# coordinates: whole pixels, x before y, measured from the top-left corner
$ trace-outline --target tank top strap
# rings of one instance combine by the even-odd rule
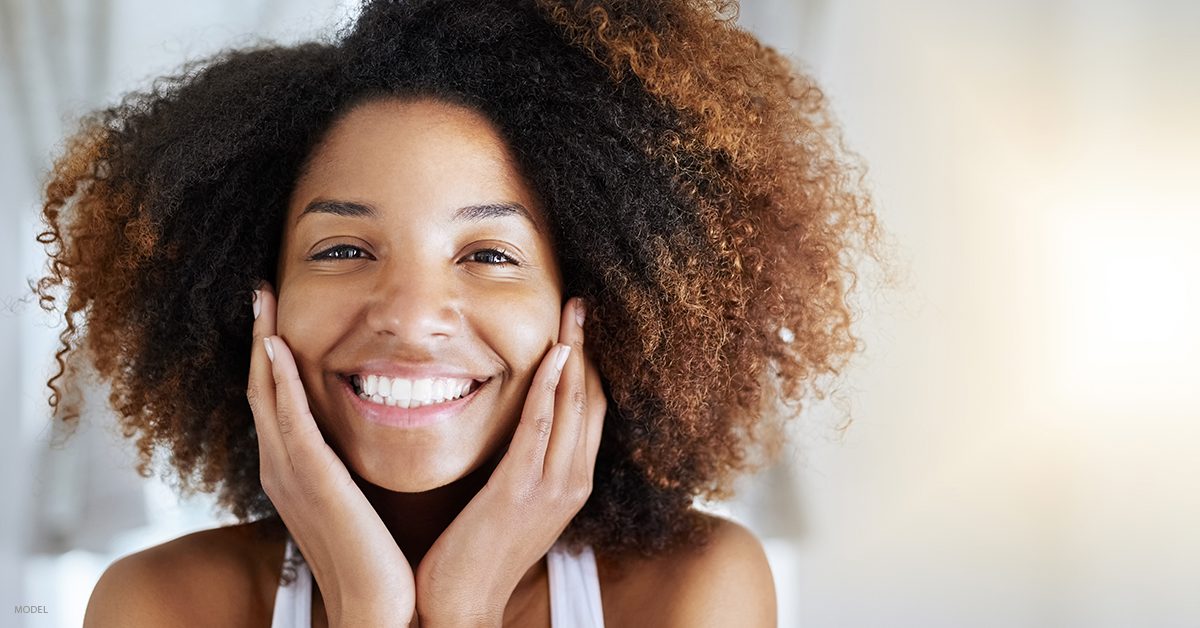
[[[295,577],[289,584],[280,583],[276,590],[271,628],[310,628],[312,624],[311,617],[312,591],[312,577],[307,565],[299,555],[298,550],[289,535],[286,541],[285,552],[285,563],[294,557],[301,558],[296,564]]]
[[[548,552],[547,561],[550,596],[551,628],[603,628],[604,624],[597,567],[593,550],[590,546],[585,546],[576,553],[572,553],[560,540]]]
[[[556,542],[547,555],[547,563],[550,594],[551,628],[604,628],[598,572],[593,549],[587,545],[574,554],[562,542]],[[295,577],[290,584],[280,583],[276,590],[271,627],[276,628],[307,628],[311,627],[312,577],[309,569],[301,557],[296,564]],[[289,535],[285,548],[285,561],[298,556],[298,550]]]

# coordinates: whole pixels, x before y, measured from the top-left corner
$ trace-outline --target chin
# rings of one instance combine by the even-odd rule
[[[450,484],[465,477],[478,467],[479,455],[469,455],[462,451],[453,452],[438,448],[425,448],[421,451],[402,454],[393,450],[379,452],[374,455],[364,452],[359,456],[360,460],[353,465],[355,473],[365,480],[379,487],[393,492],[414,493],[430,491]]]

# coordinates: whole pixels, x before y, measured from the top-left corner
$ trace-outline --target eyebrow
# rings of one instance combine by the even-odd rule
[[[490,219],[502,218],[513,215],[522,217],[538,231],[543,230],[530,211],[523,204],[513,201],[476,204],[458,208],[453,212],[452,220],[457,221],[477,222]],[[373,205],[354,201],[323,199],[317,199],[307,204],[297,221],[311,213],[326,213],[339,216],[377,219],[380,213]]]

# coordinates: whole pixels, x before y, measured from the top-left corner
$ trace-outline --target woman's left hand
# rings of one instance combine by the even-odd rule
[[[508,450],[484,486],[430,548],[421,561],[416,574],[417,615],[422,626],[499,626],[508,600],[522,576],[545,555],[589,497],[606,406],[598,370],[584,352],[581,299],[570,299],[561,316],[559,340],[547,353],[533,379],[519,423]],[[570,348],[561,372],[555,362],[560,349]]]

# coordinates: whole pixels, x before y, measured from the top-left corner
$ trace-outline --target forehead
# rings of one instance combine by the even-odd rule
[[[292,222],[313,198],[347,198],[363,200],[382,207],[421,208],[424,212],[462,207],[483,202],[518,202],[529,208],[539,223],[543,221],[532,191],[517,169],[509,147],[491,121],[472,109],[440,101],[391,99],[365,102],[348,111],[331,127],[314,151],[295,188],[290,208]]]

